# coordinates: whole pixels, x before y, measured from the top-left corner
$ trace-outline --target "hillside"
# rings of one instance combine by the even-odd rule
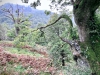
[[[23,8],[24,14],[25,16],[32,15],[31,18],[32,24],[33,22],[32,27],[33,27],[39,24],[46,24],[48,21],[50,17],[50,14],[48,17],[44,12],[44,10],[39,10],[29,7],[31,6],[26,6],[18,5],[18,9],[19,8]],[[10,27],[13,23],[10,19],[4,16],[5,13],[1,11],[3,10],[0,10],[0,23],[6,23],[10,25]],[[17,5],[16,4],[12,4],[9,3],[5,4],[2,6],[0,6],[1,9],[1,7],[5,8],[9,8],[9,4],[10,5],[14,8],[14,11],[16,11]]]

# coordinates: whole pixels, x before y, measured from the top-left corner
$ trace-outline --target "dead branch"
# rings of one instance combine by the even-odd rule
[[[64,42],[65,42],[71,46],[72,41],[68,39],[65,39],[59,36],[60,39]]]
[[[10,8],[9,9],[6,9],[4,8],[4,9],[1,9],[4,12],[8,13],[10,16],[9,17],[6,15],[6,17],[10,18],[11,20],[13,20],[13,22],[15,23],[15,19],[13,14],[13,9],[12,6],[10,5]],[[10,8],[12,9],[10,12]],[[10,17],[11,16],[11,17]]]

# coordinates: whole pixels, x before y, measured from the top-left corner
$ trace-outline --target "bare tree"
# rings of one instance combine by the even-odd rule
[[[16,37],[18,35],[21,29],[19,25],[24,22],[27,21],[28,21],[28,20],[24,18],[23,20],[24,15],[23,12],[23,7],[21,8],[20,9],[18,5],[16,5],[16,10],[14,12],[14,7],[10,4],[9,3],[9,8],[4,8],[3,6],[1,10],[5,13],[4,15],[10,19],[12,20],[15,25],[15,31]]]

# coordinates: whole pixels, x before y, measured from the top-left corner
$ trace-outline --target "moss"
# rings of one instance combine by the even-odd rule
[[[95,73],[96,71],[97,75],[100,75],[100,69],[99,64],[96,64],[99,62],[100,56],[100,51],[99,53],[100,47],[99,46],[100,44],[98,43],[97,43],[93,46],[90,44],[92,43],[86,42],[82,43],[80,43],[82,51],[83,51],[85,58],[86,56],[89,62],[90,66],[90,67],[93,73]],[[98,53],[98,57],[97,55]],[[98,47],[99,47],[99,48],[98,49]]]

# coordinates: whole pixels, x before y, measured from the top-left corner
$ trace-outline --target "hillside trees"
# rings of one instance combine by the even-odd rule
[[[79,37],[79,43],[80,49],[86,53],[85,56],[87,56],[87,58],[89,62],[90,68],[91,66],[92,71],[91,75],[100,75],[100,66],[99,68],[100,62],[100,45],[99,47],[100,41],[100,25],[96,23],[97,19],[96,21],[96,17],[95,13],[98,8],[100,5],[100,1],[98,0],[51,0],[51,4],[52,3],[57,7],[59,5],[63,6],[61,7],[66,7],[66,5],[71,4],[73,5],[73,12],[75,21],[77,25]],[[68,43],[70,45],[69,41],[67,39],[66,43]]]
[[[8,29],[6,25],[5,24],[1,24],[0,27],[0,40],[7,40],[8,39],[7,34]]]
[[[29,17],[25,17],[24,15],[23,8],[19,8],[18,4],[17,6],[16,4],[16,8],[15,10],[13,6],[9,4],[8,7],[9,8],[6,8],[2,6],[1,10],[4,12],[5,16],[9,18],[11,21],[12,19],[13,24],[14,22],[15,30],[15,35],[18,36],[18,34],[19,34],[21,29],[26,26],[29,26],[30,24]]]

